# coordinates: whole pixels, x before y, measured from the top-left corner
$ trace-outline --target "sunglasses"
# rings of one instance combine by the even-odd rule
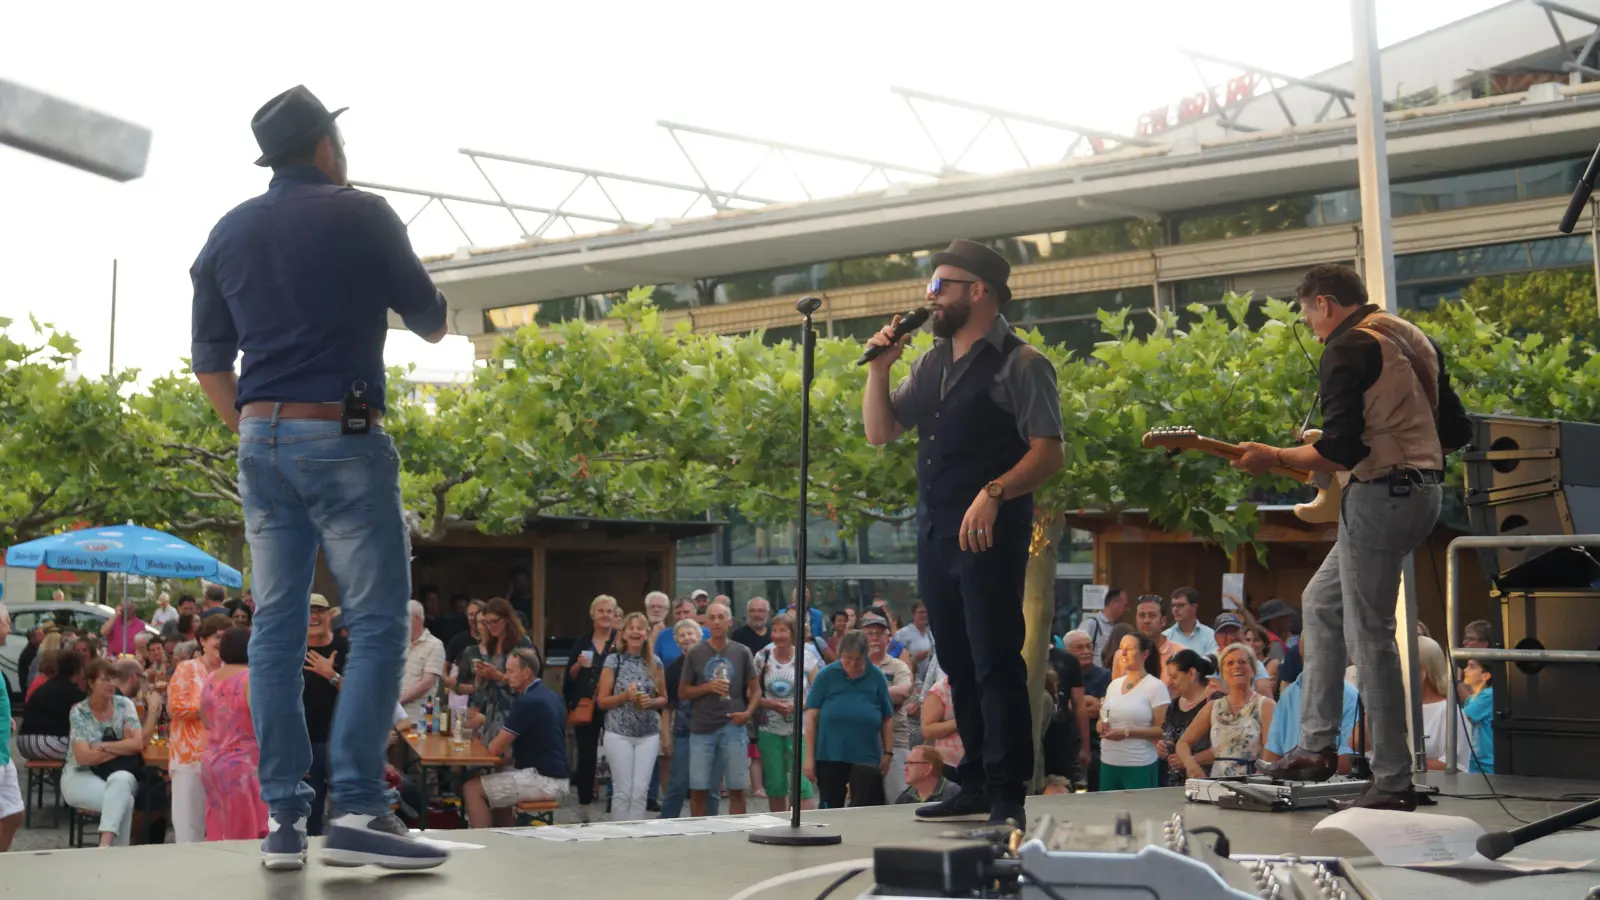
[[[935,276],[930,280],[927,290],[927,297],[939,297],[946,285],[960,284],[964,284],[968,285],[977,283],[977,281],[972,279],[963,279],[947,278]]]

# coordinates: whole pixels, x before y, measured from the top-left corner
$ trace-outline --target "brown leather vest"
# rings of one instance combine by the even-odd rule
[[[1442,470],[1444,457],[1437,430],[1439,361],[1436,349],[1423,332],[1408,321],[1384,311],[1374,311],[1353,327],[1375,338],[1382,352],[1382,369],[1376,381],[1364,394],[1365,430],[1361,438],[1371,452],[1352,471],[1353,476],[1366,482],[1382,476],[1396,466]]]

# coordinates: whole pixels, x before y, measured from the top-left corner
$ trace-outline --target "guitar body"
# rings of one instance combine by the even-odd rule
[[[1317,488],[1319,494],[1311,502],[1295,505],[1294,510],[1297,517],[1308,524],[1327,524],[1339,521],[1342,493],[1349,473],[1328,474],[1284,467],[1275,467],[1270,472]],[[1142,443],[1145,448],[1166,450],[1170,456],[1185,450],[1192,450],[1227,459],[1237,459],[1242,453],[1239,446],[1199,435],[1194,429],[1186,427],[1164,427],[1153,430],[1144,436]],[[1303,444],[1312,444],[1322,436],[1320,430],[1307,430],[1302,437]]]
[[[1309,524],[1323,524],[1336,523],[1339,519],[1346,474],[1313,473],[1312,482],[1318,489],[1318,495],[1311,501],[1294,506],[1296,517]],[[1302,443],[1308,445],[1315,443],[1323,435],[1320,430],[1311,429],[1305,432]]]

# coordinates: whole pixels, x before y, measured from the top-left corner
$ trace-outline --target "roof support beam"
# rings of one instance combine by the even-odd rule
[[[152,136],[148,129],[0,78],[0,143],[85,171],[122,182],[138,179],[145,173]]]

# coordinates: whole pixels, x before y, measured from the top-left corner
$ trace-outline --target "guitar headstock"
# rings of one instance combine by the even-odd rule
[[[1147,449],[1162,448],[1171,451],[1181,451],[1201,447],[1202,437],[1190,426],[1164,426],[1152,430],[1143,437],[1142,446]]]

